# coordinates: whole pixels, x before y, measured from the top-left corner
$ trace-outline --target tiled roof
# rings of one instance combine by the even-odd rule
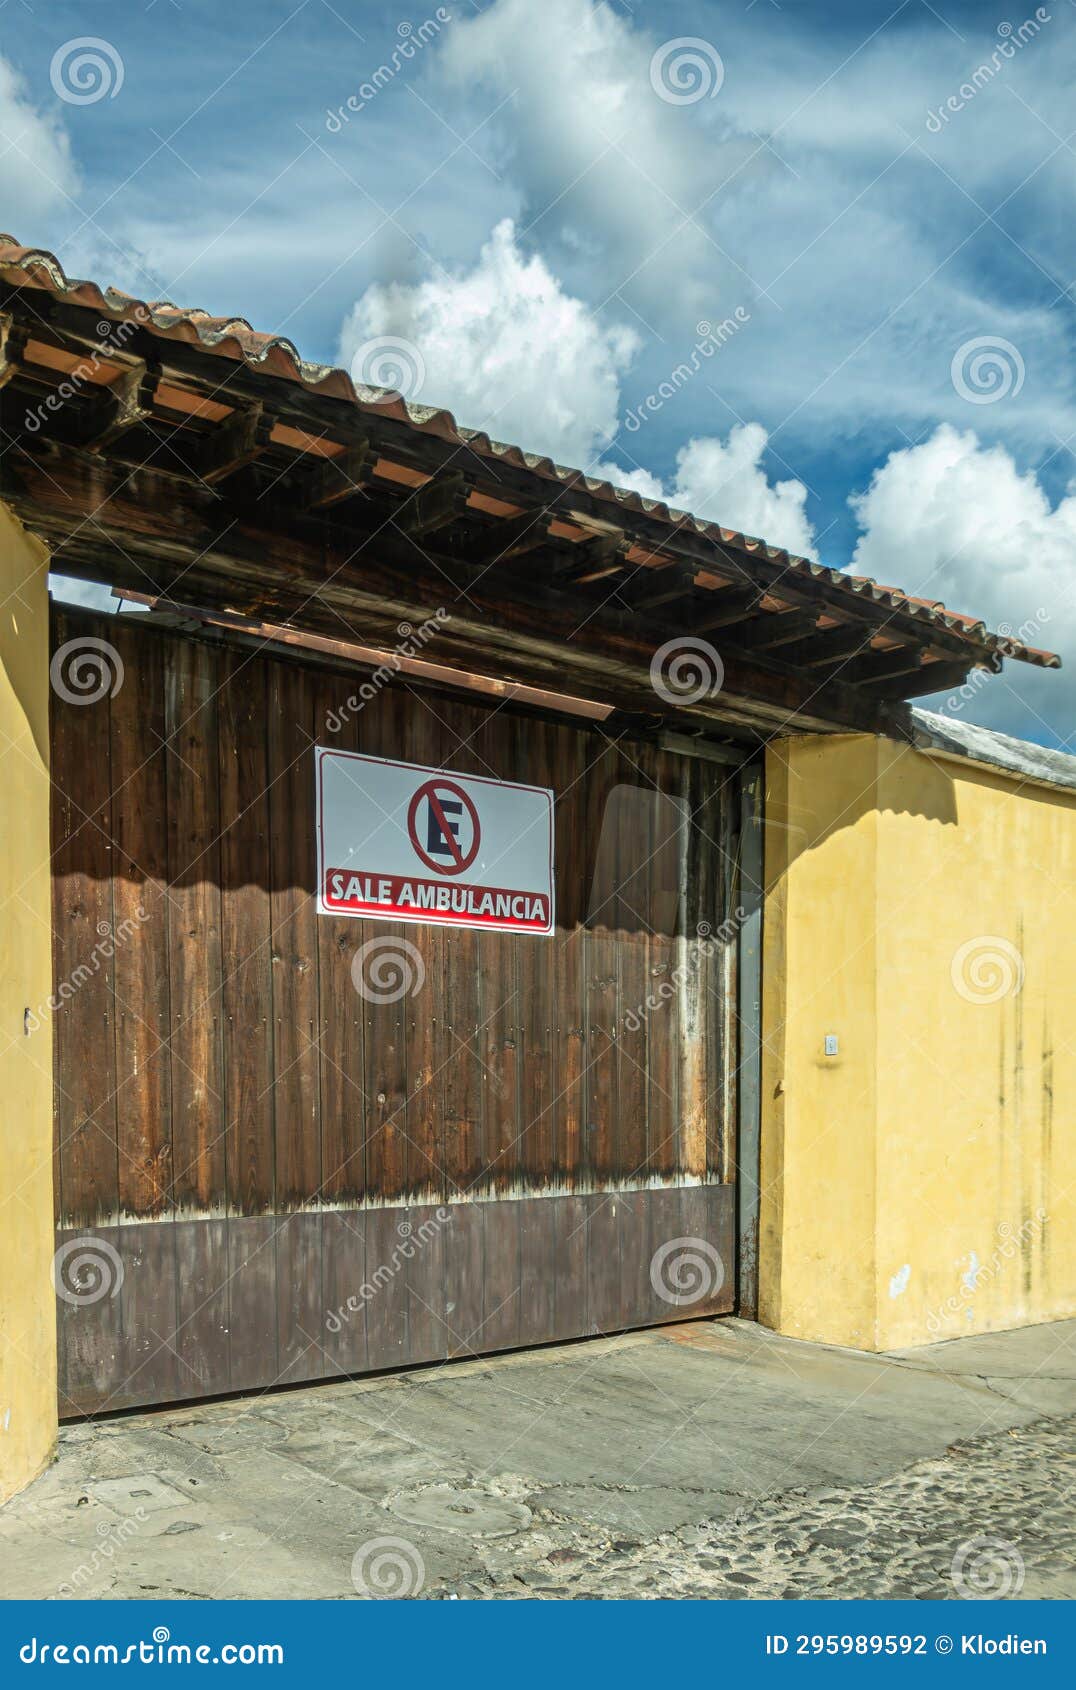
[[[145,302],[112,288],[68,277],[56,256],[45,249],[21,246],[13,236],[0,235],[0,277],[12,286],[40,288],[71,303],[88,307],[117,321],[134,319],[163,340],[185,342],[219,356],[242,362],[254,371],[299,384],[312,394],[348,402],[362,412],[403,423],[418,432],[525,471],[565,489],[575,486],[625,512],[634,512],[722,545],[767,559],[794,577],[810,579],[959,635],[983,650],[1049,668],[1061,667],[1059,656],[990,630],[981,618],[947,609],[943,602],[909,594],[866,577],[823,565],[597,478],[458,424],[448,410],[406,401],[401,395],[383,389],[357,388],[346,370],[304,360],[290,338],[256,331],[244,318],[215,317],[199,309],[179,307],[167,301]]]

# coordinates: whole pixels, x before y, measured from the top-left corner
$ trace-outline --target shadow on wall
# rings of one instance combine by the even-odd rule
[[[765,817],[768,889],[806,851],[818,849],[834,836],[887,809],[947,826],[958,826],[957,794],[952,774],[909,747],[863,735],[811,736],[793,736],[784,743],[797,749],[797,756],[787,761],[787,784],[784,789],[771,782],[767,797]],[[882,745],[915,760],[914,779],[909,779],[894,803],[890,792],[880,788],[879,753]],[[835,798],[834,760],[843,755],[843,766],[840,773],[840,794]]]

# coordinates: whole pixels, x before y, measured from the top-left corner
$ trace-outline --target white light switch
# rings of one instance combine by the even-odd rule
[[[838,1036],[834,1034],[829,1034],[825,1036],[824,1045],[825,1056],[836,1056],[838,1053]]]

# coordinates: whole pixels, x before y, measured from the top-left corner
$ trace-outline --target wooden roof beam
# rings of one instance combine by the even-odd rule
[[[406,497],[391,519],[394,526],[408,537],[417,538],[452,525],[464,515],[471,489],[470,481],[460,471],[451,471],[428,482]]]
[[[154,398],[159,379],[156,373],[149,371],[144,361],[138,361],[109,385],[98,390],[79,414],[77,430],[81,442],[87,450],[96,453],[106,449],[131,428],[147,422],[152,416]]]
[[[548,543],[552,518],[541,510],[531,510],[497,521],[484,530],[467,548],[469,559],[486,564],[498,564],[526,554]]]
[[[795,643],[783,652],[784,659],[801,667],[818,668],[835,665],[855,656],[869,654],[871,641],[877,634],[873,627],[843,625],[819,631]]]
[[[650,611],[687,598],[693,590],[695,571],[685,571],[679,563],[670,561],[667,566],[659,568],[640,568],[617,588],[620,598],[634,611]]]
[[[627,538],[621,531],[614,530],[607,532],[597,533],[585,540],[566,543],[548,577],[551,584],[559,588],[569,586],[591,576],[612,572],[622,565],[629,543]]]
[[[692,619],[693,628],[700,632],[711,632],[741,622],[758,608],[764,593],[761,587],[751,586],[747,587],[730,587],[700,595],[696,602],[701,609]]]
[[[175,434],[168,442],[180,458],[200,480],[211,486],[235,473],[258,457],[269,446],[274,420],[262,403],[258,402],[248,407],[238,409],[210,435],[187,450],[177,446]]]
[[[772,649],[795,642],[807,635],[815,628],[820,611],[792,609],[783,611],[764,612],[737,626],[733,626],[729,632],[729,639],[746,650],[757,651]]]
[[[18,374],[22,364],[30,334],[29,327],[15,321],[10,313],[0,313],[0,388],[4,387]]]
[[[368,441],[347,448],[341,455],[319,460],[316,468],[295,484],[295,496],[299,509],[309,512],[325,510],[364,491],[372,476],[376,453]]]
[[[921,664],[913,679],[907,672],[886,678],[878,678],[861,683],[865,692],[871,697],[880,701],[891,699],[909,699],[962,686],[973,668],[984,668],[996,673],[989,664],[938,660]]]

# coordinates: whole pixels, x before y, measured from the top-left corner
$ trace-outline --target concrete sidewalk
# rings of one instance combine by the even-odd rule
[[[58,1463],[0,1513],[0,1586],[5,1596],[353,1598],[357,1594],[481,1597],[835,1595],[962,1596],[981,1586],[998,1594],[1076,1597],[1076,1396],[1076,1320],[969,1339],[881,1357],[786,1340],[749,1323],[723,1319],[389,1376],[139,1415],[63,1429]]]

